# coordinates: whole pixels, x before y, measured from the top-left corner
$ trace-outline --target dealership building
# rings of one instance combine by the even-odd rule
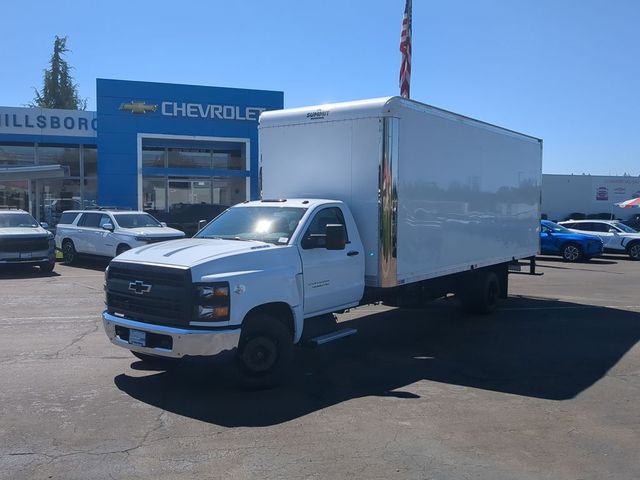
[[[97,112],[29,108],[0,107],[0,206],[12,206],[30,211],[38,220],[55,226],[63,210],[94,207],[99,205],[164,212],[190,204],[230,205],[258,197],[258,117],[262,111],[283,108],[284,92],[97,79]]]
[[[262,111],[283,108],[284,92],[97,79],[97,112],[32,108],[0,107],[0,208],[10,206],[28,210],[40,221],[55,226],[63,210],[108,206],[145,210],[162,217],[195,204],[227,206],[258,197],[258,117]],[[542,213],[550,219],[562,220],[572,213],[596,214],[610,212],[622,218],[630,214],[616,207],[615,203],[640,195],[640,178],[584,175],[558,175],[544,174],[542,184]]]

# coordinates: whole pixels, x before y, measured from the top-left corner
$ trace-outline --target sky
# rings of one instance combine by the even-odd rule
[[[23,106],[33,99],[51,55],[55,35],[68,36],[68,59],[81,96],[88,99],[88,110],[95,110],[95,78],[107,78],[284,91],[285,108],[399,94],[400,34],[405,0],[279,0],[137,1],[5,0],[2,4],[2,41],[0,49],[0,106]],[[410,98],[544,139],[543,173],[561,173],[640,176],[640,0],[413,0],[413,53]]]

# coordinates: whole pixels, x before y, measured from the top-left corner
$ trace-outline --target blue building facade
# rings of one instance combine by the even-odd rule
[[[30,210],[39,220],[55,224],[62,209],[91,207],[96,205],[143,209],[164,218],[173,212],[195,204],[227,206],[258,197],[258,117],[262,111],[283,108],[284,92],[101,79],[97,79],[97,112],[0,107],[0,206],[13,206]]]

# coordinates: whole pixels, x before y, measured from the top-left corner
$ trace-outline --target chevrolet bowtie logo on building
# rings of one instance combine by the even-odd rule
[[[135,292],[136,294],[141,295],[148,293],[151,291],[152,285],[148,284],[145,284],[143,281],[137,280],[138,281],[130,282],[129,285],[128,289]]]
[[[119,110],[124,111],[129,111],[135,114],[142,114],[151,113],[156,111],[159,105],[153,105],[149,104],[149,105],[142,101],[132,101],[129,103],[122,103],[119,108]]]

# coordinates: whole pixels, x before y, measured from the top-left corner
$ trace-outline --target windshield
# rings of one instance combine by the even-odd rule
[[[551,222],[546,222],[542,224],[544,225],[543,226],[556,233],[574,233],[572,232],[566,228],[558,224]]]
[[[195,236],[195,238],[216,238],[240,240],[255,240],[280,245],[287,244],[306,210],[305,208],[287,207],[235,207],[228,210],[215,219]]]
[[[119,226],[123,228],[157,227],[161,227],[161,224],[155,218],[148,214],[114,214],[114,217]]]
[[[613,225],[624,232],[629,233],[637,233],[637,230],[634,229],[624,224],[620,223],[614,223]]]
[[[21,213],[17,214],[10,214],[0,215],[0,228],[21,227],[37,227],[38,225],[37,221],[29,214],[25,213]]]

